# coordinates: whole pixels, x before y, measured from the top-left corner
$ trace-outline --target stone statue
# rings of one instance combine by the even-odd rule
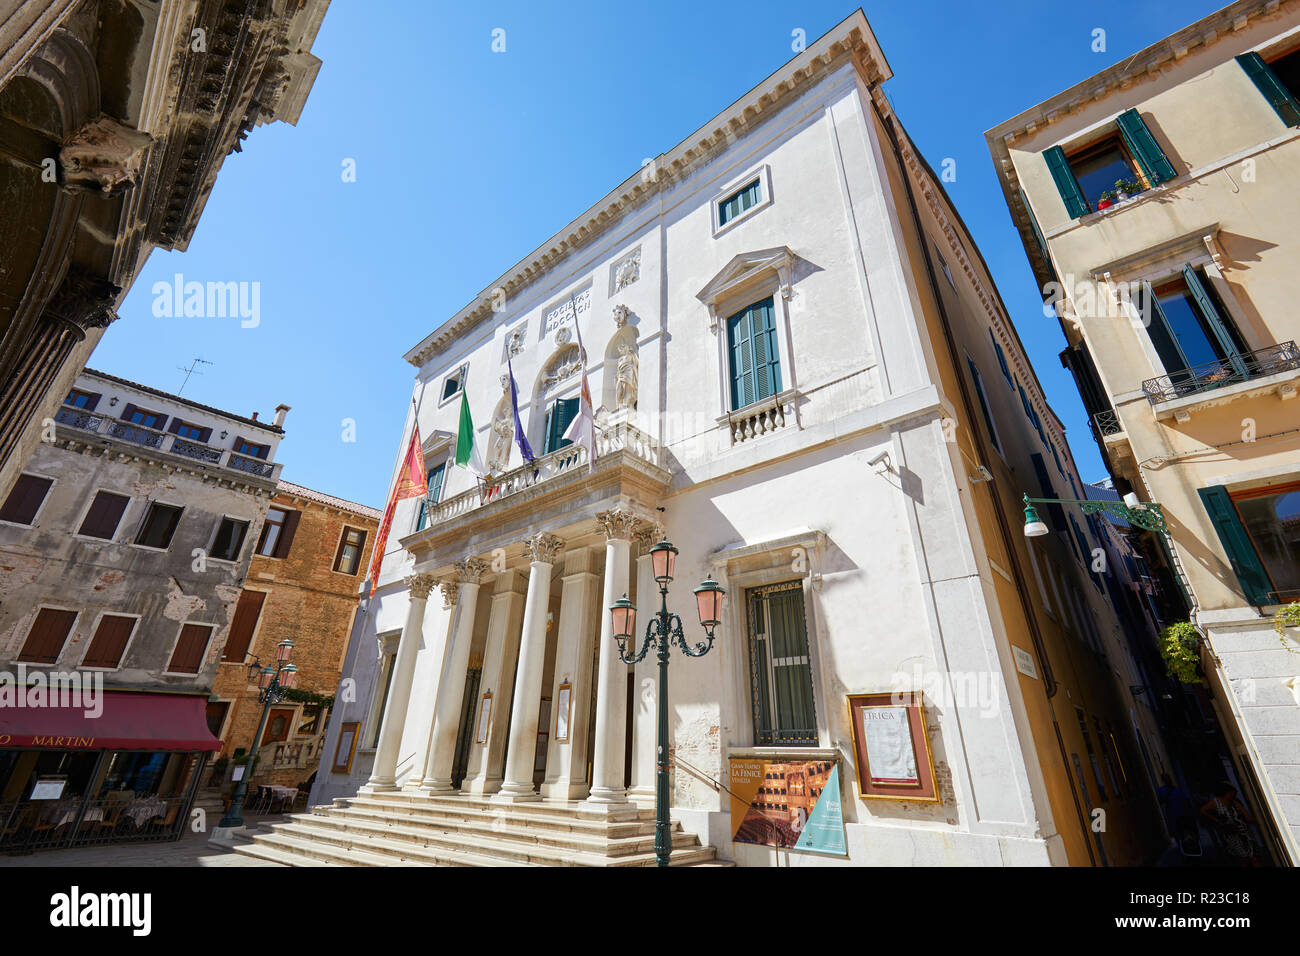
[[[620,357],[617,365],[616,388],[615,398],[617,407],[621,409],[635,409],[637,404],[638,380],[638,359],[631,345],[625,344],[619,346]]]

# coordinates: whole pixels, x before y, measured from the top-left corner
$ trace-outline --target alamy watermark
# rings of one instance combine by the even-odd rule
[[[241,327],[254,328],[260,324],[260,281],[201,282],[194,280],[186,281],[182,273],[176,273],[170,283],[164,279],[154,283],[151,290],[154,296],[152,311],[155,317],[178,318],[241,318]]]
[[[0,671],[0,709],[17,708],[41,709],[46,708],[80,708],[86,718],[93,719],[100,717],[103,711],[103,675],[99,672],[82,673],[29,671],[25,664],[19,663],[16,674],[8,671]],[[0,747],[9,743],[6,735],[0,733]]]

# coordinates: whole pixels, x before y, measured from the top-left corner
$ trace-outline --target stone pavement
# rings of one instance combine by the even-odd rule
[[[0,869],[15,867],[211,867],[283,866],[241,855],[232,851],[209,846],[207,833],[197,833],[187,830],[179,841],[163,843],[144,843],[96,846],[37,852],[22,856],[0,855]],[[245,820],[249,827],[287,820],[282,814],[260,816],[246,815]]]

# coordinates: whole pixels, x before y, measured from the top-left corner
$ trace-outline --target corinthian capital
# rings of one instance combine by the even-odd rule
[[[476,558],[469,558],[464,561],[455,563],[453,566],[459,577],[460,582],[467,584],[479,584],[482,575],[491,568],[489,562]]]
[[[596,517],[607,539],[629,539],[643,522],[641,518],[629,511],[618,509],[614,509],[609,511],[598,513]]]
[[[449,578],[439,582],[439,587],[442,594],[444,608],[451,608],[455,606],[458,600],[460,584],[458,581]]]
[[[652,546],[665,537],[665,532],[662,526],[657,524],[643,522],[633,533],[633,539],[642,553],[646,553]]]
[[[437,582],[433,575],[424,573],[410,575],[404,578],[404,583],[413,599],[426,599]]]
[[[527,538],[524,542],[524,555],[531,561],[537,561],[549,564],[553,564],[558,556],[564,550],[565,542],[560,538],[550,533],[542,532]]]

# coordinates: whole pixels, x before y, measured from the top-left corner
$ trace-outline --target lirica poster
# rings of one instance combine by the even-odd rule
[[[837,763],[832,760],[776,762],[757,759],[733,758],[730,763],[731,821],[734,842],[779,847],[822,854],[847,855],[840,792],[840,783]]]

